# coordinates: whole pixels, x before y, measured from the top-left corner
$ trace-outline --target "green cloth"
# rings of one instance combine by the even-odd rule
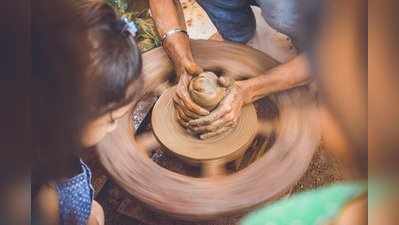
[[[345,204],[362,194],[367,192],[367,182],[350,182],[346,183],[339,183],[313,190],[297,194],[289,198],[275,202],[251,214],[242,221],[241,225],[321,225],[333,218],[339,213]]]

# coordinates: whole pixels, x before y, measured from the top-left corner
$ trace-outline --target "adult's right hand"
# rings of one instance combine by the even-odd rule
[[[183,127],[188,128],[188,122],[191,120],[200,118],[201,116],[205,116],[209,115],[209,111],[201,107],[192,101],[188,91],[188,87],[190,82],[193,77],[198,75],[204,70],[195,63],[191,60],[186,59],[182,59],[175,69],[177,74],[178,82],[173,100],[174,100],[177,117],[179,122]]]
[[[195,63],[191,50],[190,44],[190,40],[186,32],[176,32],[167,36],[163,41],[163,45],[164,49],[174,64],[178,82],[174,99],[178,120],[186,128],[189,120],[208,115],[208,111],[195,104],[191,99],[188,92],[188,86],[193,76],[195,76],[202,72],[202,68]],[[149,2],[153,18],[160,36],[163,37],[167,32],[177,28],[187,30],[185,23],[183,11],[180,1],[170,0],[150,0]]]

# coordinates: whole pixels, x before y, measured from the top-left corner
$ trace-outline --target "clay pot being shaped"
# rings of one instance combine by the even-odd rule
[[[216,107],[223,98],[225,94],[225,88],[219,85],[218,81],[218,77],[212,72],[204,72],[192,79],[189,85],[189,91],[191,99],[197,104],[202,107],[210,111],[216,108]]]

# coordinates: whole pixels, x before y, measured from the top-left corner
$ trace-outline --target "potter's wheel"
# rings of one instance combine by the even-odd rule
[[[200,162],[205,166],[203,174],[199,177],[194,177],[172,171],[160,166],[151,159],[151,148],[143,148],[136,145],[140,137],[135,135],[136,131],[132,123],[134,109],[119,121],[117,129],[106,137],[98,146],[98,153],[103,165],[117,183],[129,193],[153,209],[160,211],[168,215],[188,220],[204,220],[237,213],[241,213],[261,204],[275,200],[285,194],[302,176],[305,172],[319,143],[320,137],[320,127],[317,114],[315,100],[305,86],[271,96],[267,99],[277,108],[278,115],[270,120],[257,116],[257,123],[256,136],[267,137],[273,132],[275,139],[264,155],[246,167],[225,176],[219,176],[223,170],[217,159],[224,158],[222,165],[237,156],[229,158],[237,152],[242,153],[240,148],[232,148],[220,147],[214,151],[208,150],[205,157],[198,151],[178,147],[172,140],[163,140],[163,135],[155,134],[162,145],[168,146],[168,150],[179,158],[188,161]],[[209,41],[192,41],[193,54],[196,61],[205,70],[214,71],[219,74],[225,74],[237,80],[246,79],[261,74],[279,64],[263,53],[243,45],[225,42]],[[173,65],[163,50],[159,48],[148,52],[143,55],[143,62],[144,94],[136,99],[134,103],[155,90],[166,82],[172,83],[170,79],[174,78]],[[160,101],[166,107],[170,107],[170,98],[173,88],[163,93],[158,102],[154,107],[154,111],[159,110],[165,112],[164,107],[156,109]],[[169,119],[160,117],[151,120],[173,121],[173,113],[168,113]],[[215,143],[223,139],[222,136],[214,139]],[[154,125],[154,133],[160,128]],[[246,129],[245,123],[240,130]],[[252,110],[250,105],[247,110]],[[153,143],[158,142],[156,138]],[[246,152],[251,150],[242,150]]]

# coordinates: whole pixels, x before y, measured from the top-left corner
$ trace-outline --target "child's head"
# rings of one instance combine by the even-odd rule
[[[125,23],[119,19],[111,7],[103,2],[93,1],[60,1],[38,0],[32,7],[32,64],[34,95],[32,114],[33,128],[37,130],[34,136],[38,157],[52,163],[46,167],[53,167],[67,161],[81,149],[96,144],[115,125],[115,121],[128,110],[129,104],[140,91],[141,56],[133,37],[124,29]]]
[[[116,125],[116,121],[127,112],[131,105],[132,98],[137,94],[139,86],[133,84],[134,81],[138,80],[141,69],[141,56],[134,39],[133,35],[126,30],[127,24],[119,19],[111,7],[103,3],[96,3],[91,2],[83,4],[80,8],[87,25],[87,36],[89,44],[88,52],[89,58],[82,83],[82,90],[85,97],[86,116],[88,123],[83,127],[81,139],[83,146],[88,147],[96,144],[104,137],[106,133],[114,129]],[[137,88],[129,88],[130,91],[127,90],[128,86]]]

